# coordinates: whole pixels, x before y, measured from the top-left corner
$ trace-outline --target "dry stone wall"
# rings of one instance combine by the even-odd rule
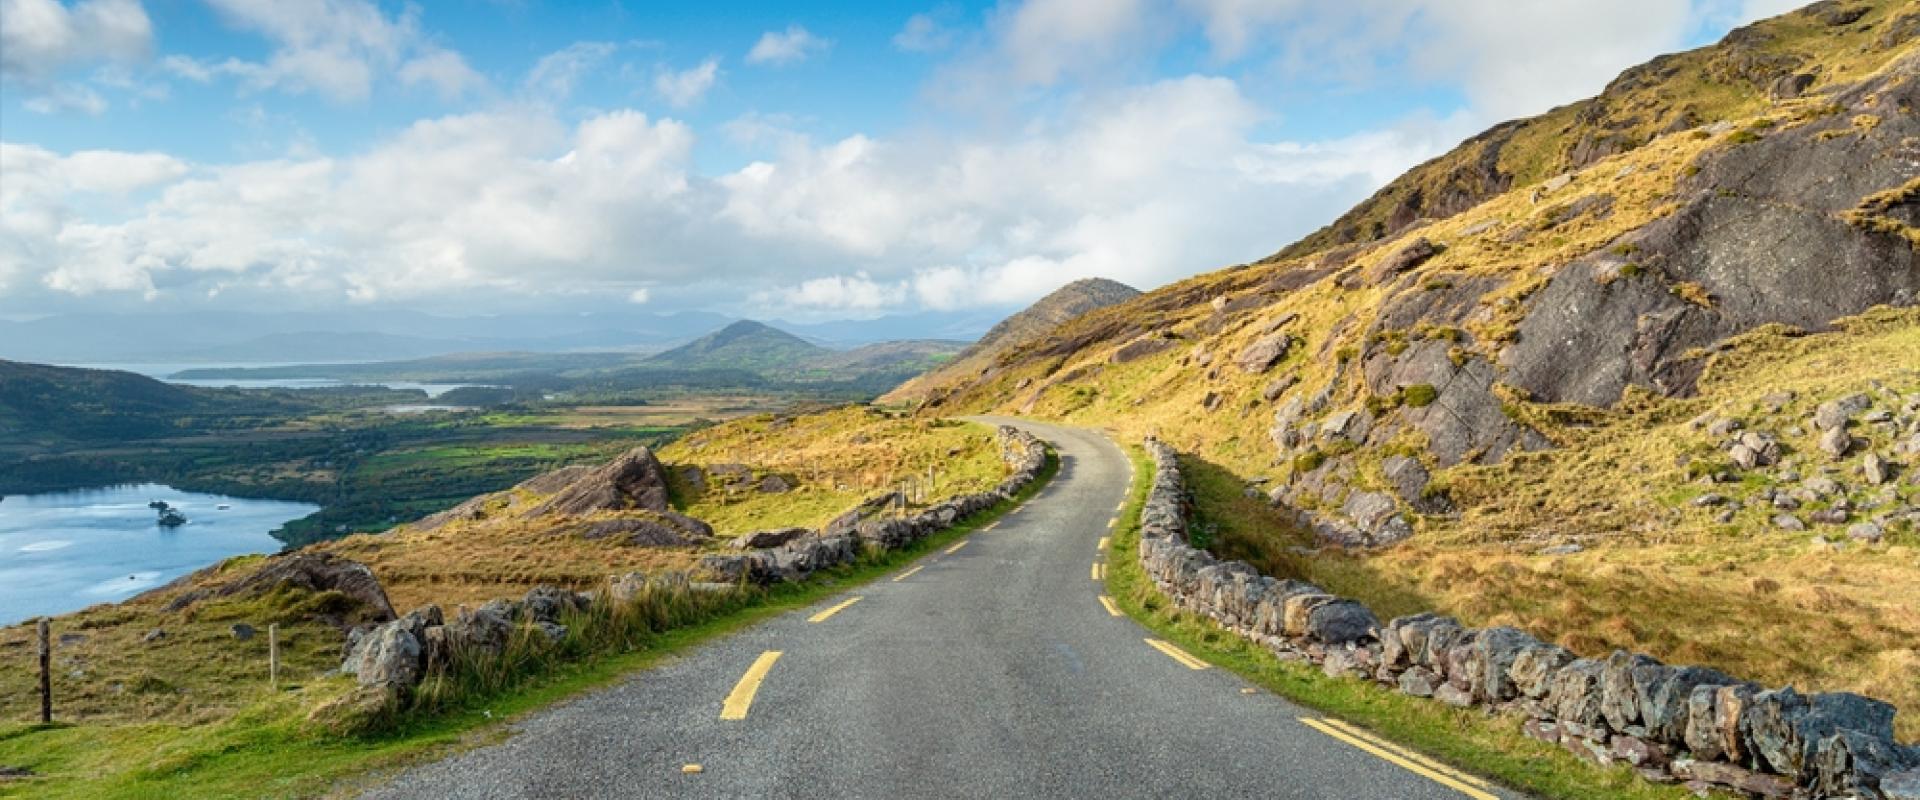
[[[867,501],[816,532],[787,530],[742,536],[734,544],[747,552],[708,555],[694,574],[676,572],[650,576],[637,572],[615,577],[599,592],[575,592],[548,586],[535,587],[519,600],[496,599],[476,609],[462,609],[449,621],[438,606],[427,606],[395,619],[389,610],[383,624],[361,626],[349,631],[343,673],[355,675],[361,687],[402,696],[457,653],[503,654],[515,629],[528,626],[556,644],[568,634],[563,621],[569,613],[583,611],[597,603],[624,603],[649,587],[656,590],[715,592],[732,591],[744,581],[761,585],[804,579],[817,570],[853,562],[865,546],[884,550],[902,547],[946,528],[958,520],[1011,498],[1037,479],[1046,462],[1046,446],[1040,439],[1007,425],[996,431],[996,444],[1011,473],[991,491],[956,496],[911,516],[890,516],[892,495]],[[776,546],[753,546],[776,541]]]
[[[1668,666],[1648,656],[1617,651],[1604,658],[1584,657],[1510,627],[1470,628],[1449,617],[1426,613],[1380,622],[1365,606],[1300,581],[1272,578],[1239,561],[1223,561],[1187,543],[1188,502],[1174,449],[1150,439],[1145,446],[1154,462],[1153,482],[1143,511],[1139,554],[1144,570],[1180,608],[1203,615],[1287,659],[1313,663],[1330,676],[1365,680],[1458,707],[1478,707],[1519,717],[1525,733],[1600,765],[1628,764],[1649,781],[1686,783],[1697,791],[1714,788],[1773,798],[1858,798],[1862,800],[1920,800],[1920,747],[1903,745],[1894,738],[1892,705],[1851,693],[1802,694],[1792,687],[1767,688],[1700,666]]]

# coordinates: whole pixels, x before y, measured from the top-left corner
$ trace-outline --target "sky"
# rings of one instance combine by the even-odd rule
[[[1798,5],[1785,0],[1012,0],[1000,2],[626,2],[290,0],[0,0],[0,318],[83,311],[412,309],[448,314],[639,309],[827,319],[1018,306],[1078,277],[1111,277],[1143,289],[1269,254],[1328,221],[1403,171],[1494,123],[1595,94],[1619,71],[1655,55],[1709,43],[1733,27]]]

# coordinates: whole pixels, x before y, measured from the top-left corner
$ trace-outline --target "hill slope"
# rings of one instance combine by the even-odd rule
[[[183,418],[202,417],[211,424],[241,424],[246,416],[294,412],[308,407],[286,399],[178,386],[127,372],[59,367],[0,360],[0,446],[50,443],[67,439],[144,439],[165,436],[176,431]]]
[[[1201,275],[1078,318],[999,356],[991,371],[944,372],[924,391],[931,414],[1010,411],[1158,437],[1193,455],[1216,550],[1365,599],[1387,614],[1436,608],[1481,623],[1514,624],[1587,653],[1618,647],[1725,666],[1754,677],[1862,690],[1920,707],[1920,687],[1909,681],[1920,631],[1920,571],[1910,557],[1920,535],[1920,275],[1920,12],[1910,2],[1823,3],[1734,32],[1719,44],[1631,69],[1600,98],[1495,128],[1404,177],[1330,227],[1262,262]]]
[[[682,369],[735,368],[760,372],[775,371],[806,362],[832,352],[793,335],[758,322],[742,320],[681,346],[644,359],[639,365],[647,367],[666,367]]]
[[[970,376],[990,367],[998,356],[1046,334],[1065,322],[1090,311],[1115,305],[1139,296],[1139,292],[1131,287],[1108,279],[1093,278],[1075,281],[1056,290],[1022,311],[998,323],[973,345],[962,351],[946,366],[937,371],[909,381],[881,398],[881,402],[907,402],[925,399],[932,388],[948,382]]]

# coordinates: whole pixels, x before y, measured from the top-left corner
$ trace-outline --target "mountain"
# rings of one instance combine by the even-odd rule
[[[1718,44],[1629,69],[1600,97],[1492,129],[1396,181],[1329,227],[1265,260],[1198,276],[1084,315],[1010,347],[990,338],[949,367],[905,386],[942,414],[996,409],[1085,420],[1161,436],[1268,486],[1272,498],[1330,541],[1379,544],[1406,538],[1431,509],[1475,512],[1437,487],[1473,467],[1505,464],[1517,454],[1571,449],[1611,415],[1696,397],[1727,403],[1735,343],[1775,330],[1851,332],[1912,324],[1903,315],[1872,323],[1845,321],[1878,306],[1912,308],[1920,294],[1920,166],[1911,145],[1920,138],[1920,15],[1907,3],[1826,3],[1734,31]],[[1645,521],[1588,515],[1573,528]],[[1830,394],[1832,386],[1797,388],[1781,382],[1772,391]],[[1515,498],[1496,494],[1475,498],[1501,510]],[[1519,529],[1534,524],[1517,510],[1501,523]],[[1568,503],[1593,499],[1566,482]],[[1458,518],[1442,516],[1431,527],[1450,531]]]
[[[908,402],[925,398],[930,388],[989,368],[1000,355],[1048,333],[1067,321],[1093,310],[1118,304],[1141,295],[1137,290],[1112,280],[1093,278],[1074,281],[1054,291],[1032,305],[994,325],[986,334],[939,370],[913,379],[882,397],[881,402]]]
[[[741,320],[686,344],[642,360],[638,366],[683,369],[743,369],[763,373],[783,371],[812,361],[833,351],[757,321]]]

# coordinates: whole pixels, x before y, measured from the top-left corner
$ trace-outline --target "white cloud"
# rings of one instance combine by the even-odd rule
[[[524,83],[529,90],[555,100],[564,99],[570,95],[581,78],[617,50],[617,46],[608,42],[576,42],[571,45],[542,57],[530,71]]]
[[[802,62],[814,54],[825,52],[833,43],[813,34],[800,25],[795,24],[789,26],[784,32],[774,31],[765,32],[748,52],[745,60],[749,63],[782,66]]]
[[[628,304],[643,305],[647,303],[651,300],[651,291],[647,288],[643,287],[632,290],[627,297]]]
[[[51,114],[69,111],[75,111],[95,116],[102,114],[107,108],[107,103],[95,90],[83,84],[61,83],[53,86],[47,93],[27,99],[22,105],[28,110],[41,114]]]
[[[10,284],[0,311],[108,292],[188,303],[215,294],[225,303],[447,302],[462,297],[478,305],[590,296],[672,303],[702,292],[765,314],[783,307],[868,312],[913,305],[952,308],[1027,302],[1071,279],[1099,275],[1147,286],[1268,253],[1361,197],[1390,174],[1435,153],[1460,135],[1451,121],[1410,123],[1402,130],[1314,144],[1265,141],[1252,134],[1263,113],[1227,79],[1196,76],[1086,94],[1013,131],[846,138],[816,143],[767,116],[750,120],[766,158],[711,180],[692,173],[694,133],[681,122],[625,111],[602,112],[570,126],[543,104],[424,120],[358,154],[292,156],[220,166],[132,160],[108,168],[30,147],[7,146],[6,230],[0,233],[0,276]],[[93,213],[86,190],[112,187],[106,176],[121,176],[138,188],[118,214]],[[64,177],[15,181],[13,176],[57,172]]]
[[[899,32],[891,40],[894,47],[903,51],[927,53],[942,51],[950,47],[954,40],[954,33],[944,27],[934,15],[929,13],[920,13],[910,17]]]
[[[450,50],[429,47],[399,67],[397,76],[406,86],[426,86],[432,88],[443,100],[452,101],[486,86],[487,80],[468,65],[462,56]]]
[[[1013,77],[1023,83],[1046,85],[1056,82],[1065,71],[1076,64],[1102,61],[1115,55],[1114,51],[1143,32],[1147,9],[1143,0],[1027,0],[1004,21],[1003,50],[1010,60]]]
[[[249,90],[275,89],[295,94],[314,93],[342,103],[368,99],[377,80],[390,74],[408,86],[427,86],[449,99],[484,85],[484,81],[457,53],[432,43],[420,32],[418,7],[409,5],[398,16],[389,16],[370,0],[207,0],[228,22],[238,28],[259,33],[276,46],[264,62],[230,58],[215,62],[174,55],[163,60],[163,67],[177,76],[203,82],[222,75],[238,78]]]
[[[96,62],[129,62],[147,57],[152,47],[152,24],[138,0],[82,0],[68,7],[58,0],[0,0],[0,63],[0,79],[36,85],[50,81],[66,66]]]
[[[693,104],[715,85],[719,76],[718,59],[709,58],[696,67],[682,71],[663,69],[656,74],[654,81],[655,90],[674,107],[683,108]]]
[[[842,311],[874,311],[898,306],[907,299],[908,286],[904,283],[884,284],[873,280],[863,271],[850,275],[835,275],[807,280],[798,285],[760,298],[763,303],[773,307],[786,306],[809,310]]]

